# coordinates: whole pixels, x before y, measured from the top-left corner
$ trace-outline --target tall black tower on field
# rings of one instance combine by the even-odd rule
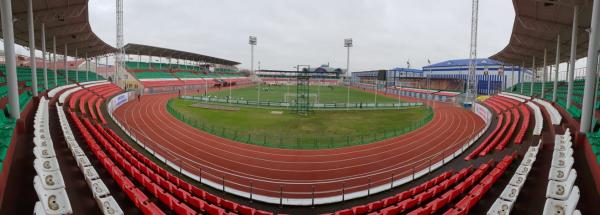
[[[296,95],[295,112],[299,115],[306,116],[310,114],[310,73],[309,68],[299,69],[300,66],[298,66],[297,80]]]

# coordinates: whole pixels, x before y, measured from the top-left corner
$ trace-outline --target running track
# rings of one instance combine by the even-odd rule
[[[220,184],[243,191],[279,198],[283,189],[283,198],[311,198],[313,188],[317,197],[328,197],[342,195],[342,188],[345,193],[366,190],[370,187],[388,183],[393,179],[398,179],[425,168],[457,150],[484,128],[485,124],[478,116],[458,106],[436,102],[433,108],[435,115],[427,125],[407,134],[375,143],[344,148],[320,150],[296,150],[269,148],[237,142],[215,136],[194,128],[172,117],[166,109],[166,102],[177,94],[144,95],[141,100],[128,102],[113,112],[115,117],[140,141],[157,153],[181,166],[187,171]]]

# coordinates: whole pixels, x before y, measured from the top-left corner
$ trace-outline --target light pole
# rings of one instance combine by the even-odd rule
[[[344,39],[344,47],[348,48],[347,49],[347,59],[346,76],[345,78],[347,82],[347,103],[346,108],[348,111],[350,102],[349,103],[350,95],[350,86],[351,82],[350,77],[349,63],[350,59],[350,48],[353,47],[353,42],[352,38],[347,38],[349,39]]]
[[[258,76],[255,74],[254,69],[254,46],[257,45],[257,37],[255,36],[249,36],[249,44],[251,47],[251,74],[254,74],[258,81]],[[257,107],[260,103],[260,82],[259,80],[258,86],[257,103]]]

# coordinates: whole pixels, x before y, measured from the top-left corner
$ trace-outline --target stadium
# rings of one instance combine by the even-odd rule
[[[442,47],[435,47],[444,58],[432,63],[429,59],[419,68],[375,63],[359,58],[370,65],[355,70],[350,67],[350,50],[355,48],[352,38],[338,38],[344,61],[324,64],[290,62],[267,67],[265,62],[287,57],[284,49],[269,57],[255,58],[255,47],[259,47],[258,38],[249,32],[244,37],[244,48],[250,48],[246,59],[214,56],[206,53],[234,52],[226,47],[199,51],[152,39],[133,43],[124,43],[124,32],[152,19],[137,18],[134,25],[124,25],[124,13],[157,12],[123,7],[123,0],[116,1],[113,15],[116,21],[115,44],[104,41],[91,21],[95,10],[106,10],[107,6],[85,0],[0,0],[0,8],[3,50],[0,62],[0,126],[0,214],[233,214],[254,215],[283,214],[324,214],[347,215],[372,214],[600,214],[600,103],[598,99],[598,55],[600,51],[600,0],[515,0],[509,3],[515,14],[508,42],[497,41],[502,47],[488,56],[477,56],[478,20],[490,14],[481,13],[479,0],[469,0],[470,28],[453,27],[452,31],[470,33],[469,54],[458,58]],[[164,26],[152,30],[176,38],[173,44],[185,40],[180,31],[163,30]],[[310,46],[308,55],[320,56],[329,46],[319,49]],[[297,36],[286,31],[283,44],[289,45]],[[247,29],[241,24],[230,26],[223,20],[219,27]],[[276,24],[265,22],[258,28],[266,32]],[[318,29],[319,36],[326,37],[326,30]],[[272,43],[265,42],[267,49],[275,49]],[[231,35],[217,35],[225,41]],[[234,9],[220,13],[236,14]],[[377,32],[377,39],[388,37]]]

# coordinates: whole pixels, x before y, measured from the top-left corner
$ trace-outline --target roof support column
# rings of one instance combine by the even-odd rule
[[[152,69],[152,65],[151,67],[152,63],[152,55],[150,55],[149,58],[149,69]]]
[[[138,52],[138,57],[137,68],[140,68],[141,56]]]
[[[523,94],[523,90],[524,86],[523,87],[525,69],[525,63],[526,62],[522,61],[522,65],[520,71],[520,76],[519,80],[520,86],[520,94]]]
[[[587,68],[585,80],[584,91],[584,95],[582,107],[582,113],[580,127],[580,132],[584,133],[590,131],[593,114],[594,105],[593,103],[595,99],[596,95],[595,91],[597,82],[597,70],[598,52],[600,41],[600,19],[600,0],[594,0],[592,12],[592,16],[591,20],[589,42],[588,46],[587,63]]]
[[[95,63],[95,67],[94,70],[96,74],[96,80],[98,80],[99,76],[98,78],[99,74],[98,67],[98,59],[96,55],[94,58]]]
[[[78,65],[79,67],[78,60],[78,50],[76,47],[75,52],[75,64],[74,62],[75,66],[75,81],[76,83],[80,82],[79,78],[79,74]]]
[[[515,72],[514,67],[514,65],[511,65],[511,88],[512,90],[512,88],[515,84],[514,79]]]
[[[6,72],[8,89],[8,101],[10,108],[10,113],[11,118],[16,119],[20,119],[20,111],[18,89],[17,80],[15,47],[13,27],[12,4],[11,0],[0,0],[0,13],[2,21],[4,51],[5,57]]]
[[[552,102],[556,102],[557,98],[558,79],[559,75],[560,54],[560,35],[561,34],[557,35],[556,52],[555,65],[555,69],[553,87]]]
[[[532,75],[530,79],[530,96],[533,96],[533,88],[535,80],[537,73],[537,71],[535,65],[535,56],[533,56],[532,65]]]
[[[41,26],[41,33],[42,51],[43,66],[44,84],[44,90],[48,90],[48,80],[47,71],[46,52],[46,44],[45,27],[45,23],[42,23]]]
[[[69,83],[68,78],[68,48],[66,43],[65,42],[64,49],[64,67],[65,67],[64,71],[65,75],[65,84],[68,84]]]
[[[542,73],[543,71],[542,80],[543,78],[542,83],[541,93],[540,97],[543,99],[545,96],[545,87],[547,80],[547,72],[548,74],[547,65],[547,50],[545,47],[544,51]]]
[[[54,87],[57,87],[58,85],[57,65],[56,55],[57,51],[56,46],[56,37],[57,36],[53,35],[53,60],[54,78]]]
[[[570,57],[568,71],[568,85],[566,103],[566,108],[568,109],[571,105],[572,96],[573,90],[574,72],[576,56],[577,46],[577,39],[578,11],[578,6],[574,6],[573,24],[572,31],[571,42],[570,53]]]
[[[162,69],[162,57],[163,56],[159,55],[159,69]]]
[[[29,39],[30,61],[31,70],[32,84],[32,93],[34,97],[38,97],[37,82],[37,69],[35,51],[36,51],[35,46],[35,35],[34,26],[33,11],[32,0],[27,0],[27,5],[28,27]]]
[[[89,81],[89,72],[91,68],[92,67],[88,64],[90,64],[90,60],[89,60],[87,52],[85,54],[86,70],[86,81]]]
[[[105,74],[106,75],[106,79],[108,79],[109,76],[110,78],[108,68],[109,68],[108,59],[108,53],[105,57],[105,66],[107,69],[105,70],[107,70]],[[111,82],[114,81],[112,77],[111,79]]]

